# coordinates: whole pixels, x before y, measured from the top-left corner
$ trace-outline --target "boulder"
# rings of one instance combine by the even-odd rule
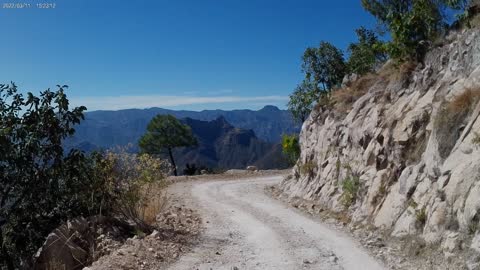
[[[34,269],[38,270],[59,269],[73,269],[71,270],[81,269],[89,264],[89,250],[88,243],[82,238],[80,233],[84,233],[89,224],[85,219],[81,218],[69,223],[70,226],[66,225],[61,226],[48,235],[46,241],[36,254],[35,257],[35,264]]]

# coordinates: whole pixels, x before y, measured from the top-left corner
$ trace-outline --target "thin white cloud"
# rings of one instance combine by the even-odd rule
[[[207,94],[212,95],[228,94],[232,94],[234,91],[231,89],[221,89],[223,90],[211,91],[207,92]]]
[[[169,108],[181,106],[204,104],[214,104],[237,103],[241,103],[245,104],[254,103],[256,104],[261,103],[270,104],[288,100],[288,97],[284,96],[255,96],[251,97],[229,96],[202,97],[190,96],[174,96],[152,95],[148,95],[144,96],[109,96],[87,97],[72,97],[71,102],[73,106],[85,105],[89,111],[98,110],[115,110],[137,108],[139,109],[155,107]]]

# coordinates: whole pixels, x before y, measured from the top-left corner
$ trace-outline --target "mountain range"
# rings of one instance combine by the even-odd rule
[[[206,121],[212,121],[222,116],[232,125],[238,128],[254,130],[256,136],[264,141],[276,143],[279,142],[282,134],[287,134],[298,133],[301,127],[299,123],[293,120],[290,112],[285,110],[281,110],[274,106],[266,106],[258,111],[248,110],[234,110],[230,111],[218,110],[188,111],[182,110],[178,111],[159,108],[139,109],[130,109],[114,111],[100,111],[86,112],[85,119],[80,125],[76,126],[76,132],[74,137],[68,140],[68,145],[87,144],[103,148],[107,148],[119,145],[125,145],[131,143],[136,144],[138,140],[145,132],[148,122],[155,116],[159,114],[170,114],[180,119],[189,118]]]
[[[105,149],[133,144],[135,151],[138,140],[145,132],[147,125],[152,118],[159,114],[169,114],[175,116],[191,127],[194,134],[200,141],[199,145],[196,149],[186,148],[175,151],[179,158],[177,166],[181,170],[187,162],[212,168],[243,168],[247,165],[256,165],[260,168],[268,169],[275,168],[282,168],[286,166],[281,154],[281,148],[279,144],[282,134],[298,133],[301,127],[299,123],[294,121],[289,111],[281,110],[274,106],[266,106],[258,111],[248,110],[234,110],[230,111],[220,110],[188,111],[183,110],[178,111],[159,108],[139,109],[131,109],[115,111],[93,111],[85,114],[85,120],[75,128],[77,133],[66,141],[66,148],[77,148],[88,152],[100,148]]]
[[[191,127],[193,133],[197,139],[198,143],[197,147],[182,148],[175,151],[176,161],[178,168],[185,168],[187,163],[194,164],[198,167],[229,169],[244,169],[246,166],[253,165],[260,169],[278,169],[287,168],[288,164],[281,152],[282,150],[279,144],[270,143],[257,138],[253,130],[237,128],[228,123],[224,117],[220,116],[216,120],[210,121],[205,121],[188,118],[181,120],[186,124]]]

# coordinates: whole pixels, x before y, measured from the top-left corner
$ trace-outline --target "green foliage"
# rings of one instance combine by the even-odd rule
[[[318,48],[307,48],[304,53],[302,60],[302,68],[306,76],[306,81],[314,83],[315,88],[325,91],[329,91],[334,87],[340,85],[341,82],[346,73],[346,65],[342,51],[330,43],[322,41]]]
[[[348,48],[350,56],[347,62],[348,72],[363,75],[369,72],[371,72],[382,63],[386,61],[387,57],[385,50],[385,43],[378,39],[374,32],[363,27],[356,30],[356,32],[358,39],[358,43],[351,43]]]
[[[163,154],[166,149],[174,170],[174,175],[177,175],[177,171],[172,150],[178,147],[184,147],[195,146],[197,145],[197,141],[188,125],[183,124],[172,115],[156,115],[150,122],[147,127],[147,132],[139,139],[139,145],[142,152],[156,155]]]
[[[31,93],[24,96],[18,92],[14,83],[10,85],[0,85],[0,163],[0,172],[2,176],[0,192],[0,221],[1,235],[0,264],[10,269],[16,268],[34,253],[41,244],[48,233],[68,218],[84,214],[88,215],[97,213],[101,204],[100,198],[96,197],[87,198],[87,192],[100,186],[91,175],[90,169],[93,162],[82,153],[74,150],[64,154],[61,141],[74,133],[73,126],[82,120],[85,107],[69,108],[69,102],[63,90],[68,86],[58,86],[58,90],[54,92],[49,90],[43,91],[38,98]]]
[[[408,206],[414,208],[412,209],[416,209],[418,205],[413,199],[410,199],[408,202]]]
[[[329,96],[328,92],[334,87],[339,86],[347,70],[343,54],[338,48],[327,42],[322,41],[318,48],[307,48],[302,58],[302,68],[305,75],[305,79],[294,91],[290,96],[288,104],[288,108],[297,120],[304,122],[313,108],[317,102],[324,102],[329,100]],[[326,104],[320,104],[323,106]]]
[[[282,135],[282,147],[283,153],[287,158],[288,162],[292,165],[295,164],[298,159],[300,155],[300,147],[298,137],[297,135]]]
[[[292,114],[294,118],[302,122],[304,122],[310,113],[314,106],[316,102],[320,99],[321,93],[314,85],[315,84],[305,81],[303,81],[294,91],[290,96],[290,99],[287,105],[288,108]]]
[[[426,208],[424,206],[423,208],[416,210],[415,214],[416,220],[418,225],[423,226],[424,226],[427,220]]]
[[[152,202],[153,192],[162,187],[157,184],[165,176],[167,163],[146,155],[135,155],[115,152],[97,153],[87,156],[76,149],[66,153],[62,146],[63,140],[74,134],[73,126],[82,120],[85,107],[69,108],[69,102],[64,92],[66,85],[53,92],[49,90],[43,91],[38,98],[29,92],[25,97],[17,91],[17,86],[13,85],[0,85],[0,170],[2,177],[2,184],[0,190],[0,265],[8,269],[28,268],[31,256],[41,245],[50,232],[68,219],[80,216],[106,215],[117,217],[121,215],[138,224],[146,224],[145,220],[153,220],[159,205],[158,201]],[[143,231],[147,226],[137,226]]]
[[[474,136],[472,140],[472,143],[478,147],[480,146],[480,134],[478,132],[474,132]]]
[[[309,177],[313,177],[314,173],[317,168],[317,166],[313,160],[311,160],[299,165],[300,166],[300,173],[303,175],[308,175]]]
[[[340,198],[343,205],[348,208],[355,203],[358,197],[361,186],[360,177],[360,173],[352,169],[351,164],[346,163],[343,166],[346,171],[346,176],[341,183],[342,189],[342,194]]]
[[[342,203],[347,207],[351,206],[356,201],[357,197],[357,195],[360,185],[359,177],[353,176],[349,176],[342,181],[342,189],[343,191],[341,199],[342,199]]]
[[[416,60],[421,60],[429,47],[432,41],[440,35],[445,30],[446,24],[446,18],[445,11],[447,8],[454,9],[464,9],[466,5],[467,0],[409,0],[405,1],[387,0],[362,0],[362,4],[364,8],[377,18],[380,23],[387,28],[390,33],[392,40],[386,47],[389,54],[392,58],[402,61],[413,59]]]

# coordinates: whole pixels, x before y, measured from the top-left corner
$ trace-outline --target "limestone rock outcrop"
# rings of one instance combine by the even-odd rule
[[[449,33],[443,44],[435,46],[427,55],[423,63],[413,66],[408,71],[392,68],[392,63],[387,63],[361,97],[357,99],[346,113],[339,113],[333,108],[317,107],[303,125],[300,137],[301,155],[290,176],[282,182],[280,189],[291,198],[300,198],[314,202],[331,211],[347,213],[353,223],[373,225],[393,236],[418,236],[430,244],[437,244],[450,252],[457,250],[459,235],[473,235],[480,227],[480,149],[479,145],[480,119],[480,32],[478,28]]]

